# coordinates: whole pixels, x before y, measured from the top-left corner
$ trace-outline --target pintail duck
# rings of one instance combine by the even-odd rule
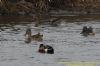
[[[39,33],[35,35],[32,35],[31,29],[27,29],[25,35],[26,40],[25,41],[26,43],[30,43],[32,40],[37,41],[43,41],[43,35],[39,35],[41,34]]]
[[[54,51],[53,47],[52,47],[48,45],[40,44],[38,52],[42,53],[53,54],[54,54]]]

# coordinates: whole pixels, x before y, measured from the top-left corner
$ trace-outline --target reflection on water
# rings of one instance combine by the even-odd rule
[[[55,27],[53,27],[50,25],[41,25],[38,27],[34,27],[34,23],[28,23],[27,21],[27,24],[23,23],[19,24],[0,24],[0,66],[66,66],[62,64],[59,64],[59,62],[66,61],[100,61],[100,27],[100,22],[94,21],[89,21],[87,22],[76,22],[68,23],[64,22]],[[51,55],[47,54],[41,54],[37,52],[39,45],[39,43],[34,41],[33,40],[30,44],[26,44],[24,41],[25,39],[24,35],[27,27],[28,27],[30,26],[33,35],[39,32],[41,32],[43,35],[43,43],[48,45],[52,45],[53,46],[55,50],[55,54]],[[96,34],[95,36],[89,36],[87,37],[81,36],[80,31],[81,33],[82,28],[84,25],[91,26],[93,26],[94,30],[95,30]]]

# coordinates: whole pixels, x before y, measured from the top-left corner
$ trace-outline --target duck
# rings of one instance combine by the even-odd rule
[[[40,34],[40,31],[38,34],[34,35],[31,36],[31,39],[37,41],[43,41],[43,35]]]
[[[25,36],[25,43],[30,43],[31,41],[31,29],[28,28],[26,31]]]
[[[91,35],[94,36],[95,34],[92,27],[90,25],[89,28],[86,26],[84,26],[81,33],[82,34],[85,36]]]
[[[38,52],[41,53],[54,54],[54,50],[53,47],[52,47],[48,45],[40,44]]]
[[[25,36],[25,41],[26,43],[30,43],[32,41],[43,41],[43,35],[41,35],[39,31],[37,34],[33,35],[32,34],[31,28],[30,30],[29,27],[26,31]]]
[[[88,29],[89,36],[90,35],[95,35],[95,34],[92,27],[90,26]]]

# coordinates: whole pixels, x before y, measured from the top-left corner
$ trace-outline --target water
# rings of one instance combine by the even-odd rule
[[[15,25],[9,24],[0,24],[1,28],[0,26],[0,66],[66,66],[63,64],[58,63],[61,62],[66,62],[71,61],[69,62],[80,61],[89,61],[87,62],[96,61],[100,61],[100,27],[100,22],[98,21],[79,22],[64,22],[64,21],[56,27],[54,27],[50,25],[45,24],[38,27],[34,27],[34,23],[30,23],[26,22],[28,24],[23,23],[19,24],[13,24]],[[25,32],[25,31],[27,27],[30,27],[33,35],[39,32],[41,32],[43,35],[43,42],[44,44],[53,46],[54,50],[55,48],[55,53],[53,54],[42,54],[37,52],[39,45],[40,42],[33,41],[29,44],[28,44],[24,42],[25,38],[24,36]],[[84,25],[91,26],[93,26],[94,30],[96,34],[95,36],[91,36],[85,37],[80,34],[81,30]]]

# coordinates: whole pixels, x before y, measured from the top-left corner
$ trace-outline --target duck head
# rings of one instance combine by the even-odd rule
[[[40,44],[38,52],[43,53],[45,53],[45,48],[44,44]]]

